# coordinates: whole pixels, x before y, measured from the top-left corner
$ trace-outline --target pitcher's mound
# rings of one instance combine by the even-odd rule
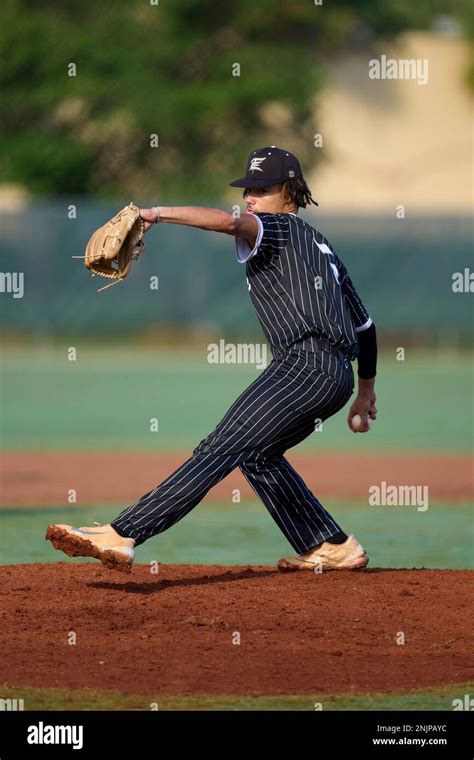
[[[2,682],[20,686],[108,689],[134,693],[179,694],[254,694],[258,695],[379,692],[467,682],[473,678],[468,618],[468,600],[472,597],[473,571],[455,570],[397,570],[370,568],[361,571],[280,573],[275,567],[259,566],[135,565],[130,577],[108,571],[97,562],[60,563],[0,567],[2,598]]]

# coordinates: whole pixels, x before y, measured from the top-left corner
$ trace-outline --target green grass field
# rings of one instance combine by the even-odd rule
[[[209,365],[205,348],[200,352],[156,348],[146,349],[131,345],[128,349],[94,348],[77,344],[77,361],[68,361],[66,343],[63,348],[5,350],[2,361],[2,448],[7,449],[108,449],[113,450],[150,449],[161,450],[190,448],[211,431],[235,399],[260,372],[254,365]],[[403,363],[395,360],[395,352],[380,356],[377,386],[379,417],[370,435],[353,436],[347,428],[343,411],[323,425],[323,433],[314,433],[299,446],[299,450],[384,451],[468,452],[472,449],[474,376],[472,357],[468,355],[411,354],[409,350]],[[150,432],[150,418],[159,420],[158,432]]]
[[[453,701],[473,692],[474,682],[406,692],[372,693],[361,695],[337,695],[319,694],[260,696],[212,696],[208,695],[190,696],[146,694],[121,694],[111,691],[53,689],[12,686],[0,683],[0,699],[23,699],[25,710],[119,710],[148,711],[152,710],[167,711],[177,710],[258,711],[292,710],[297,711],[332,710],[383,711],[420,710],[452,711]]]
[[[347,532],[353,532],[368,550],[371,567],[468,569],[473,567],[472,554],[473,530],[472,512],[469,504],[432,504],[426,512],[418,512],[414,507],[375,508],[363,503],[325,503]],[[281,556],[285,556],[291,549],[262,504],[256,501],[234,504],[204,501],[171,529],[149,540],[137,549],[136,559],[137,563],[148,563],[154,559],[164,563],[237,565],[248,564],[273,565]],[[63,509],[14,509],[1,511],[2,533],[0,552],[2,564],[72,561],[95,562],[91,559],[74,560],[56,552],[44,538],[47,525],[52,522],[67,522],[77,525],[90,525],[93,521],[108,522],[118,514],[118,508],[103,506],[80,508],[69,506]]]

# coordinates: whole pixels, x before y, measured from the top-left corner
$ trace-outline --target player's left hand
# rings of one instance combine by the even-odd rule
[[[155,208],[149,208],[145,209],[140,209],[140,215],[141,219],[145,222],[144,227],[145,232],[157,222],[157,212]]]
[[[361,424],[359,429],[357,432],[368,432],[370,428],[369,425],[369,420],[375,420],[377,415],[377,409],[375,404],[376,400],[376,395],[373,391],[369,393],[359,393],[350,408],[347,420],[348,425],[351,431],[356,433],[352,427],[352,420],[355,415],[359,415],[361,418]]]

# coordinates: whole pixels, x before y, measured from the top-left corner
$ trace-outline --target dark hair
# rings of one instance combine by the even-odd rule
[[[301,178],[291,179],[284,181],[283,184],[286,198],[291,201],[294,202],[297,208],[306,208],[307,205],[311,204],[318,205],[318,203],[314,200],[305,180],[302,176]],[[245,188],[243,195],[244,199],[249,192],[250,188]]]
[[[288,198],[295,203],[298,208],[304,208],[310,204],[319,205],[312,197],[312,195],[304,178],[300,178],[292,179],[285,181],[284,186],[285,193]]]

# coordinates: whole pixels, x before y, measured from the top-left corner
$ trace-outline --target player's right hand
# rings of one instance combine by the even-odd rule
[[[350,408],[347,420],[348,427],[353,432],[355,432],[352,426],[352,419],[355,415],[359,415],[361,418],[361,426],[358,432],[368,432],[370,429],[368,419],[375,420],[377,415],[377,409],[375,404],[376,400],[376,395],[374,391],[370,392],[359,393]]]

